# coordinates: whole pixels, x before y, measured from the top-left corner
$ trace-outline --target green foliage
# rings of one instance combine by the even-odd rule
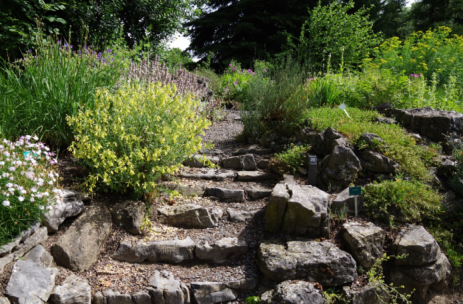
[[[442,196],[438,192],[427,185],[415,180],[405,180],[399,177],[395,180],[372,184],[365,187],[365,205],[366,213],[370,216],[386,219],[386,223],[390,219],[400,219],[400,221],[413,222],[419,222],[427,218],[432,218],[441,214],[441,204]]]
[[[459,0],[419,0],[412,4],[410,11],[410,20],[414,26],[415,30],[427,31],[431,28],[437,28],[440,26],[446,26],[452,28],[456,34],[463,35],[463,2]],[[428,12],[434,12],[431,14]]]
[[[256,141],[263,137],[266,133],[276,130],[280,133],[288,135],[292,135],[293,131],[298,127],[299,122],[302,118],[303,110],[309,108],[306,88],[302,86],[308,77],[308,70],[306,66],[300,64],[294,58],[288,57],[276,64],[274,68],[266,73],[269,73],[268,80],[257,75],[258,71],[256,71],[256,76],[249,83],[249,90],[246,91],[244,109],[241,115],[244,126],[243,136],[251,141]]]
[[[345,303],[346,301],[346,300],[343,294],[339,293],[340,292],[332,288],[331,288],[324,291],[323,292],[323,296],[326,300],[326,304]]]
[[[209,88],[213,91],[215,96],[220,96],[221,92],[221,77],[215,73],[215,71],[209,68],[202,67],[198,69],[196,74],[199,76],[203,76],[211,80],[208,87]]]
[[[165,45],[162,42],[155,50],[157,56],[159,61],[163,62],[169,70],[177,69],[181,66],[184,66],[189,63],[193,62],[190,55],[186,52],[178,48],[170,48]]]
[[[303,166],[304,158],[307,158],[306,152],[311,149],[309,145],[303,145],[299,146],[295,145],[291,145],[288,150],[280,153],[277,153],[270,163],[270,168],[271,168],[279,173],[290,173],[295,174],[299,168]]]
[[[46,151],[50,150],[42,143],[36,142],[37,137],[24,136],[14,143],[4,139],[0,146],[0,196],[0,245],[6,244],[23,231],[29,228],[31,224],[40,220],[47,205],[54,200],[57,203],[62,203],[61,196],[61,191],[57,189],[57,167],[52,165],[57,163],[51,157],[55,155]]]
[[[444,216],[440,223],[433,223],[429,229],[430,232],[435,239],[444,251],[448,258],[454,268],[460,268],[463,263],[463,248],[461,243],[462,239],[457,233],[461,233],[463,230],[463,225],[459,223],[462,215],[463,215],[461,206],[457,212],[458,217],[454,215],[449,215],[454,212],[448,212],[449,214]]]
[[[24,61],[12,63],[3,63],[0,73],[0,125],[0,135],[9,139],[17,138],[22,134],[38,134],[40,138],[53,146],[60,147],[67,147],[73,139],[73,133],[65,121],[67,115],[75,115],[81,106],[86,106],[89,110],[94,108],[95,89],[98,87],[113,88],[124,72],[129,62],[123,58],[125,50],[116,48],[108,50],[98,54],[89,48],[85,48],[77,53],[72,53],[72,46],[66,44],[54,43],[49,39],[46,44],[42,44],[33,52],[32,50],[25,55]]]
[[[161,175],[174,173],[186,158],[201,149],[201,139],[198,135],[203,133],[203,129],[210,125],[209,121],[198,116],[195,111],[201,102],[193,98],[191,94],[183,95],[178,94],[175,85],[171,84],[164,85],[150,83],[143,87],[135,84],[122,86],[114,93],[110,93],[108,89],[97,90],[94,109],[84,108],[76,115],[68,119],[76,134],[76,140],[71,147],[74,157],[81,160],[90,172],[86,185],[92,192],[97,186],[117,192],[124,192],[129,189],[140,195],[152,191]]]
[[[454,191],[461,196],[463,196],[463,145],[460,141],[460,143],[454,144],[453,147],[453,154],[456,164],[455,169],[455,173],[454,175],[450,177],[450,184]]]
[[[322,108],[309,110],[305,111],[300,122],[310,119],[312,128],[319,130],[324,130],[329,127],[336,129],[349,139],[351,143],[357,145],[360,135],[364,133],[374,133],[381,137],[389,147],[380,151],[386,155],[395,160],[400,164],[402,172],[408,176],[424,182],[430,181],[430,177],[428,168],[433,158],[437,157],[437,153],[417,145],[414,139],[406,133],[406,131],[399,126],[394,124],[390,125],[382,123],[375,122],[374,119],[380,116],[376,111],[371,111],[354,108],[347,108],[347,111],[352,118],[348,118],[345,113],[337,108],[332,108],[324,107]]]
[[[368,280],[370,285],[374,286],[376,295],[381,303],[386,303],[385,300],[389,299],[387,303],[392,303],[395,304],[399,303],[412,304],[412,302],[410,299],[414,291],[412,293],[408,294],[399,291],[405,287],[403,286],[393,286],[393,283],[387,284],[384,277],[382,264],[388,261],[392,256],[387,256],[385,252],[382,258],[377,259],[372,267],[367,273]],[[396,259],[400,259],[406,256],[395,256]]]
[[[414,32],[403,41],[396,37],[388,39],[373,51],[372,55],[374,59],[370,58],[365,61],[367,65],[374,68],[389,69],[398,73],[404,72],[406,75],[415,74],[422,74],[427,81],[431,81],[434,73],[435,74],[437,83],[442,86],[451,82],[451,76],[455,76],[460,86],[463,80],[463,37],[456,35],[451,36],[451,29],[446,27],[440,27],[432,31],[420,32]]]
[[[250,296],[245,299],[245,303],[250,304],[259,304],[260,302],[260,298],[257,296]]]
[[[53,33],[68,34],[70,30],[81,33],[84,24],[89,26],[90,30],[86,37],[76,37],[75,45],[84,44],[84,39],[90,45],[100,48],[108,47],[121,34],[127,43],[131,47],[140,42],[145,41],[155,46],[167,38],[182,30],[182,21],[194,19],[202,11],[197,8],[202,6],[207,1],[201,0],[179,0],[157,1],[133,0],[129,1],[115,0],[98,0],[92,1],[70,0],[64,2],[35,0],[9,0],[0,2],[2,8],[0,15],[0,56],[4,57],[6,52],[16,52],[17,56],[12,56],[13,59],[20,56],[20,52],[35,43],[34,37],[37,32],[35,18],[42,19],[43,29],[47,34]]]
[[[369,21],[368,8],[360,8],[353,15],[347,12],[354,7],[354,1],[350,1],[345,5],[335,1],[325,7],[320,4],[312,10],[309,10],[310,18],[303,24],[297,47],[294,42],[295,37],[288,34],[288,42],[291,49],[297,50],[299,58],[307,60],[320,70],[321,62],[330,60],[335,67],[344,63],[348,66],[356,66],[362,62],[362,59],[370,53],[371,48],[379,44],[381,40],[381,35],[372,31],[373,23]]]

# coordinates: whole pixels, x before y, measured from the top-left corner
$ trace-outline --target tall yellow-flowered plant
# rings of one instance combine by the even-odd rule
[[[200,103],[192,94],[179,95],[174,84],[165,85],[151,83],[146,85],[126,84],[113,93],[103,89],[99,90],[96,95],[96,110],[81,109],[76,116],[68,117],[68,123],[73,127],[76,139],[70,148],[75,158],[80,159],[89,170],[90,174],[86,182],[89,191],[93,191],[98,186],[118,192],[124,192],[128,189],[132,189],[138,194],[149,193],[155,186],[156,181],[163,174],[168,174],[176,172],[183,160],[199,150],[201,146],[201,139],[199,135],[211,124],[208,120],[198,116],[195,111]]]

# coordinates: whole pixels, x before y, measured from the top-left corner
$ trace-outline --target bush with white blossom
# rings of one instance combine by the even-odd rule
[[[61,190],[58,189],[58,176],[56,162],[54,158],[55,154],[50,152],[48,147],[41,143],[36,136],[22,136],[18,141],[14,142],[3,139],[0,144],[0,245],[6,244],[23,231],[30,227],[33,223],[40,220],[50,201],[61,201]]]

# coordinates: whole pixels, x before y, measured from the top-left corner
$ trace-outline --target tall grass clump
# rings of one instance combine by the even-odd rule
[[[243,136],[250,141],[256,141],[263,137],[266,133],[276,129],[280,133],[290,135],[295,129],[304,109],[309,107],[306,88],[302,86],[308,78],[308,71],[307,67],[296,60],[288,56],[268,72],[257,70],[255,77],[251,78],[248,84],[250,89],[246,91],[244,106],[244,111],[242,111],[242,119],[244,126]],[[269,73],[268,77],[264,77],[263,73]]]
[[[29,50],[21,61],[10,63],[4,62],[0,63],[0,133],[2,137],[10,139],[18,138],[22,134],[37,134],[41,140],[46,142],[52,146],[66,148],[73,140],[74,136],[72,131],[66,122],[66,117],[76,115],[81,107],[95,109],[95,94],[96,88],[113,89],[125,71],[124,58],[114,50],[108,49],[102,52],[98,52],[86,47],[76,51],[73,45],[58,41],[54,42],[48,39],[46,43],[42,43],[34,50]]]

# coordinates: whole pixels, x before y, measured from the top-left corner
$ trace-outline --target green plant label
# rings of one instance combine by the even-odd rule
[[[348,107],[344,104],[346,103],[343,103],[337,107],[341,110],[344,110]]]
[[[349,196],[352,196],[361,195],[361,187],[349,187]]]

